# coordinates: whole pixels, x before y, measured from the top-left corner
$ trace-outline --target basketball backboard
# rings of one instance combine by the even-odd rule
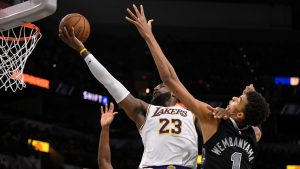
[[[57,5],[57,0],[1,0],[0,3],[0,31],[2,31],[10,29],[21,25],[25,23],[28,23],[36,21],[46,17],[52,14],[56,11]]]

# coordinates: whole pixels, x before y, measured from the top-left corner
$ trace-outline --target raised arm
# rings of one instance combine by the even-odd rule
[[[207,104],[203,102],[199,101],[192,96],[183,85],[178,78],[174,69],[165,56],[154,36],[152,32],[152,28],[151,23],[152,25],[153,20],[147,21],[145,16],[144,11],[142,4],[140,7],[140,11],[134,4],[133,6],[135,14],[127,8],[128,13],[130,14],[131,18],[127,17],[126,18],[129,22],[135,25],[141,35],[145,40],[150,50],[159,73],[161,79],[172,91],[188,109],[195,113],[198,116],[205,116],[206,113],[211,112],[207,108]]]
[[[118,104],[123,108],[129,118],[135,122],[139,129],[144,123],[145,119],[145,113],[147,109],[148,104],[143,101],[132,96],[128,90],[116,79],[115,79],[101,63],[87,50],[82,42],[76,38],[74,33],[74,29],[68,31],[65,26],[64,29],[59,31],[59,36],[63,42],[64,42],[69,46],[78,52],[83,57],[91,72],[94,76],[109,92],[113,97]]]
[[[127,8],[127,10],[131,18],[127,17],[126,18],[129,22],[135,25],[138,30],[140,34],[145,40],[151,52],[153,58],[158,70],[161,79],[170,89],[181,102],[198,117],[199,117],[202,134],[205,141],[213,135],[217,129],[220,120],[213,118],[207,104],[194,98],[187,90],[178,78],[174,69],[165,56],[154,36],[152,32],[152,28],[151,23],[154,21],[152,20],[147,21],[145,16],[144,11],[142,4],[140,7],[140,11],[134,4],[133,6],[135,14]]]
[[[114,106],[111,102],[110,105],[109,110],[107,105],[105,106],[105,110],[104,112],[102,105],[101,108],[101,130],[99,142],[98,153],[98,164],[100,169],[111,169],[113,168],[111,162],[111,153],[109,143],[109,128],[114,118],[114,117],[117,113],[118,112],[114,112]]]

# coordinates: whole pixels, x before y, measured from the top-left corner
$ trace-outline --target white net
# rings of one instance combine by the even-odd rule
[[[4,88],[6,92],[9,88],[14,92],[18,90],[21,90],[27,86],[24,81],[23,72],[28,56],[31,54],[41,37],[41,34],[39,30],[35,25],[31,24],[28,24],[15,28],[0,33],[0,89]]]

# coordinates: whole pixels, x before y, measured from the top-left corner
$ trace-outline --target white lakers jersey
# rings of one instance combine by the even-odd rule
[[[174,165],[178,165],[192,168],[196,168],[196,162],[198,154],[198,138],[194,123],[195,122],[195,118],[193,113],[177,105],[170,107],[165,107],[150,105],[149,105],[144,126],[141,127],[140,132],[144,146],[144,151],[142,159],[139,168],[143,168],[149,166]]]

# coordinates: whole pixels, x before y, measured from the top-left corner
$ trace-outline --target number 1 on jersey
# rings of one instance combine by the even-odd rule
[[[232,165],[232,169],[240,169],[241,161],[242,153],[240,153],[236,152],[232,154],[231,157],[231,161],[233,162]]]

